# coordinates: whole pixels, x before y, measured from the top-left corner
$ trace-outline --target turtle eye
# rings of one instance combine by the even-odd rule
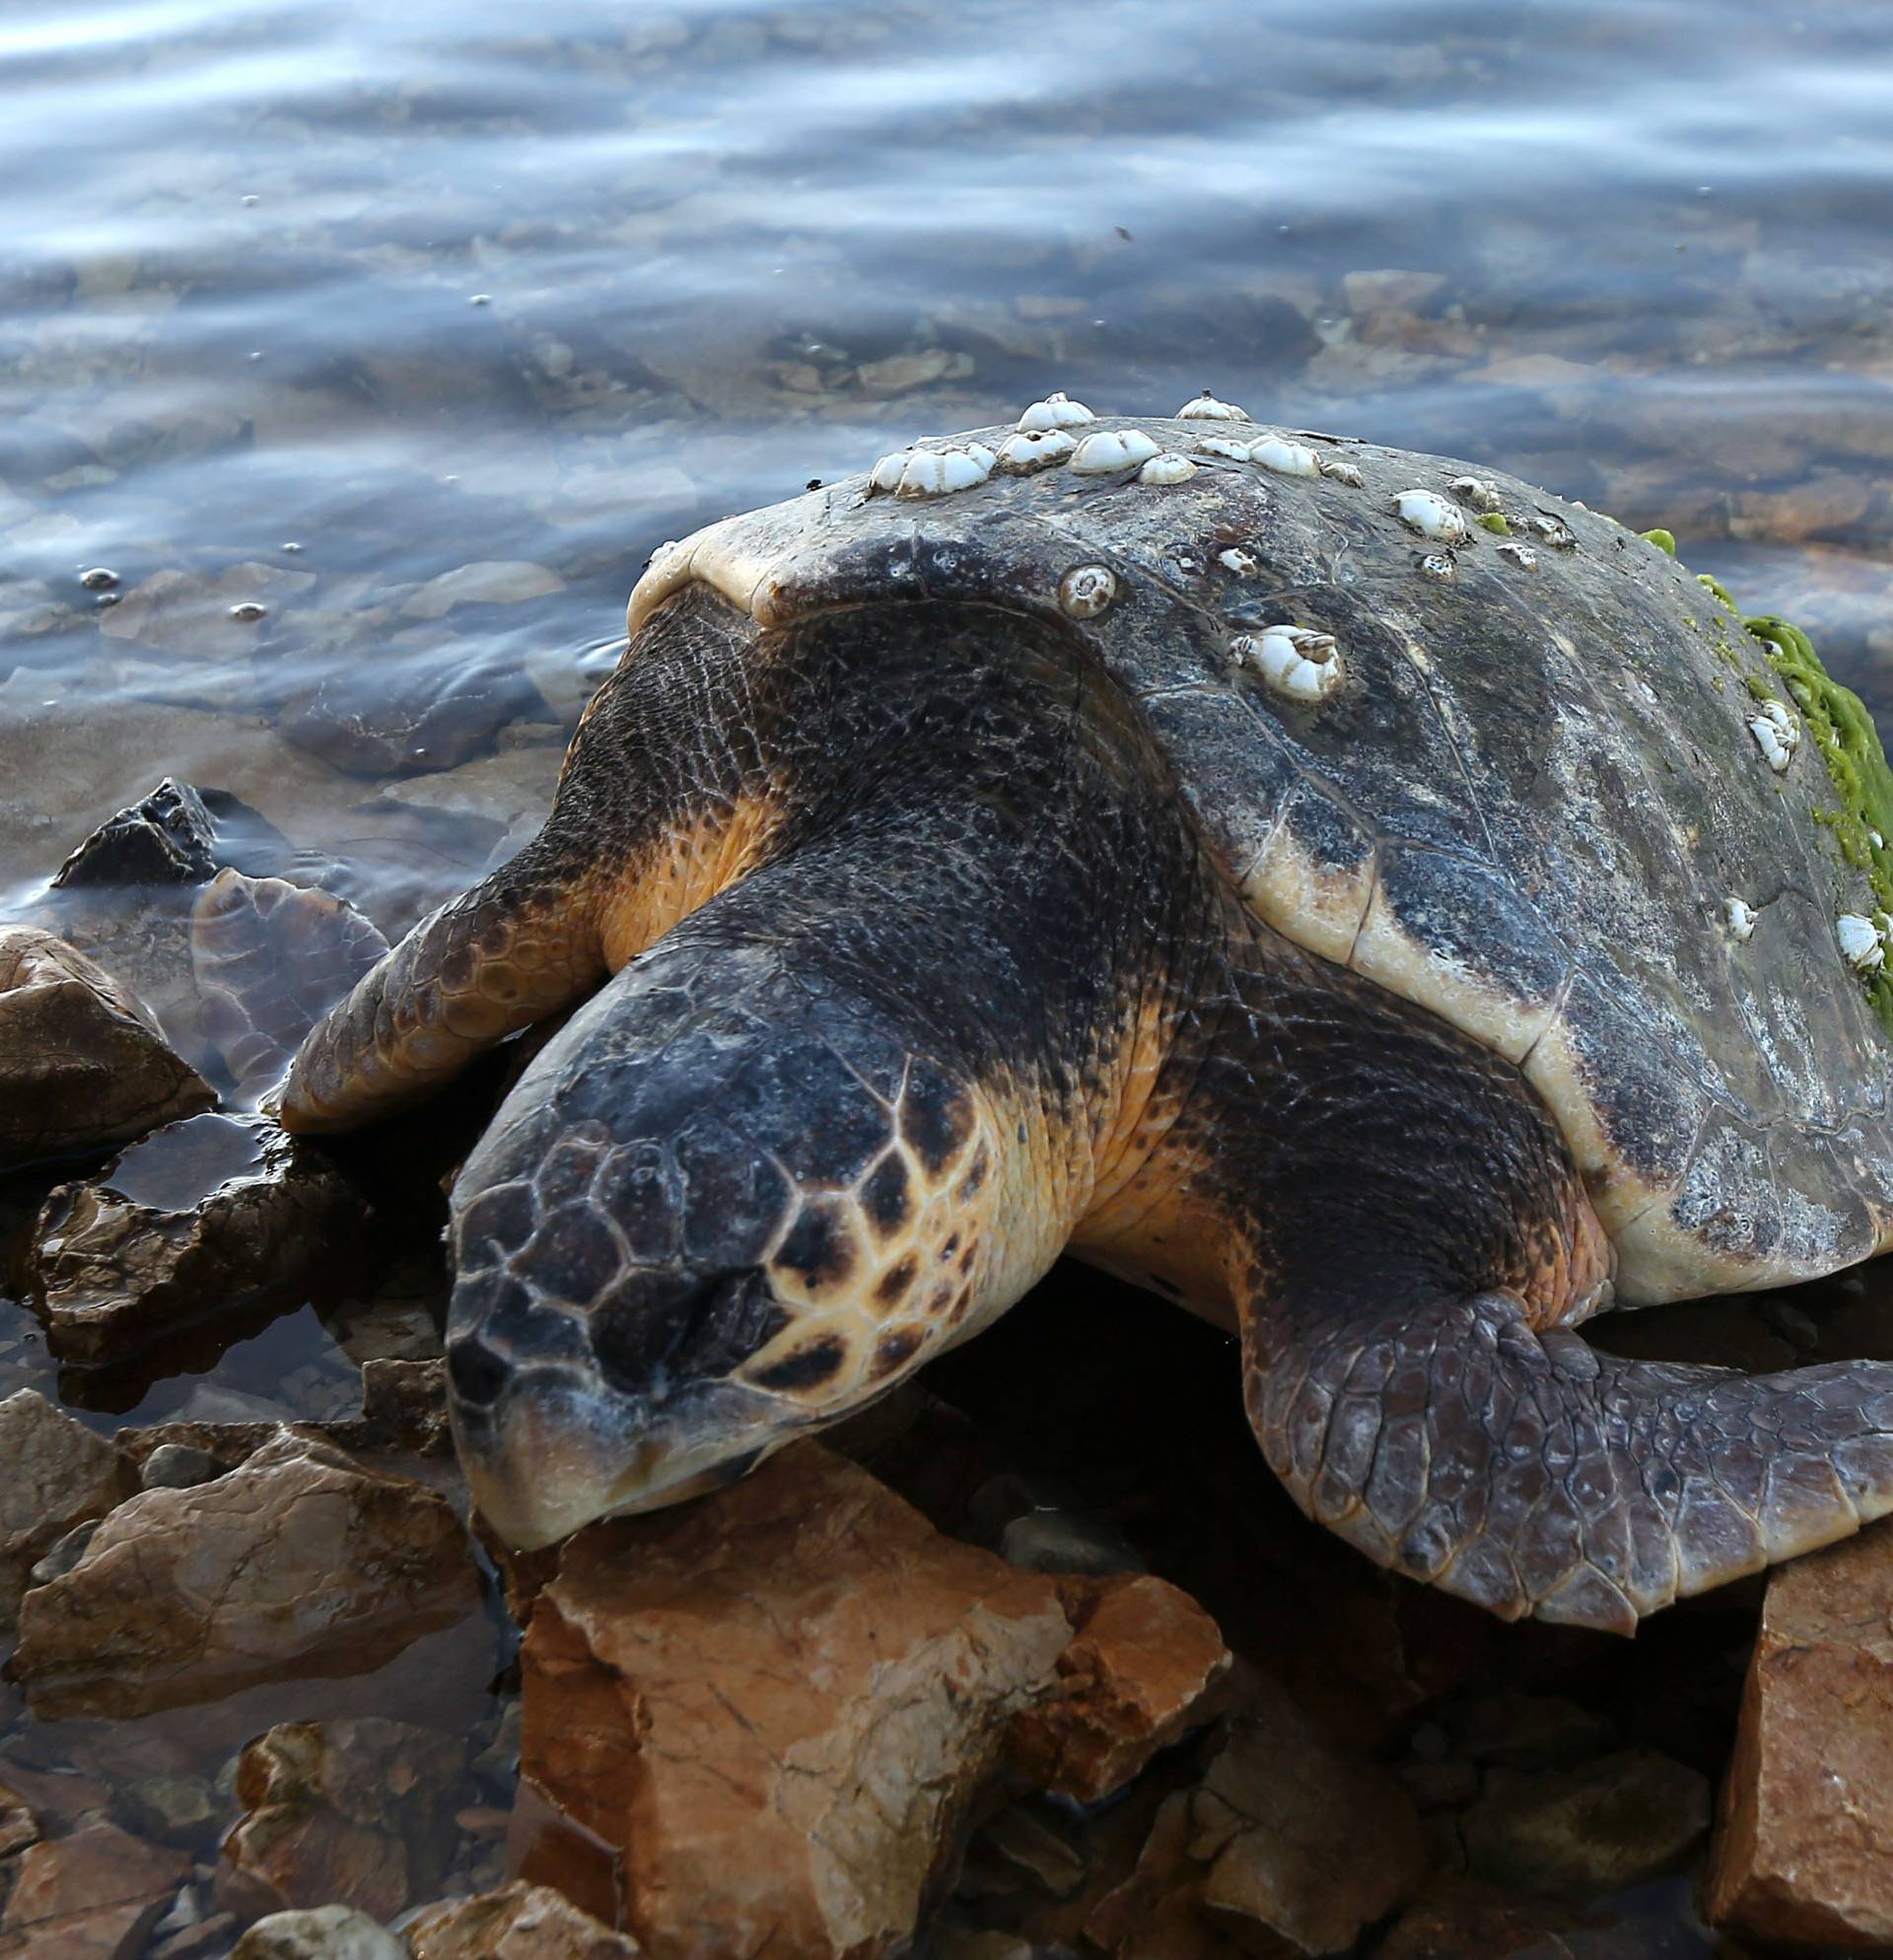
[[[607,1382],[622,1393],[658,1398],[687,1383],[726,1376],[788,1323],[789,1315],[776,1300],[765,1274],[757,1267],[691,1277],[648,1275],[619,1289],[593,1308],[589,1319],[592,1346]]]

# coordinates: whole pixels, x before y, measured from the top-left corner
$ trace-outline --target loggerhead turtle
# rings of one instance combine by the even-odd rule
[[[410,1101],[518,1028],[577,1009],[520,1078],[453,1190],[450,1373],[458,1445],[481,1507],[521,1547],[732,1480],[789,1438],[842,1417],[1007,1310],[1067,1249],[1239,1330],[1246,1409],[1268,1461],[1308,1512],[1376,1560],[1495,1609],[1608,1628],[1843,1534],[1893,1506],[1893,1365],[1850,1362],[1767,1376],[1614,1359],[1572,1330],[1599,1309],[1790,1283],[1870,1257],[1893,1237],[1884,951],[1893,893],[1893,784],[1865,714],[1780,622],[1749,623],[1649,536],[1502,474],[1316,433],[1265,429],[1207,395],[1171,417],[1108,423],[1054,394],[1007,428],[919,443],[854,477],[663,548],[631,596],[628,651],[580,723],[544,831],[501,871],[422,923],[312,1032],[280,1094],[292,1130],[344,1129]]]

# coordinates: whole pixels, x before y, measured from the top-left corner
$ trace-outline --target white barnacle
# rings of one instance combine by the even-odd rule
[[[1724,900],[1723,909],[1724,922],[1730,938],[1738,944],[1746,944],[1753,936],[1758,916],[1754,908],[1738,895],[1730,895]]]
[[[1857,972],[1863,974],[1876,973],[1883,967],[1885,955],[1885,936],[1871,919],[1854,913],[1842,913],[1836,923],[1837,940],[1844,956]]]
[[[1257,634],[1238,634],[1229,645],[1235,665],[1254,668],[1274,691],[1289,699],[1303,703],[1319,702],[1340,687],[1345,679],[1345,668],[1334,636],[1314,629],[1290,625],[1275,625]]]
[[[1747,719],[1747,727],[1770,767],[1777,775],[1786,772],[1792,760],[1800,738],[1800,727],[1783,702],[1770,700],[1760,704],[1759,712]]]
[[[1466,541],[1471,530],[1461,511],[1436,492],[1424,489],[1412,489],[1395,494],[1391,505],[1401,522],[1417,533],[1432,540],[1451,545]]]
[[[982,445],[970,444],[936,452],[916,453],[907,458],[896,488],[896,495],[904,500],[937,497],[977,486],[991,474],[996,460],[994,453]]]
[[[1245,462],[1250,456],[1250,445],[1225,436],[1213,435],[1196,438],[1193,446],[1197,454],[1213,455]]]
[[[1481,478],[1471,475],[1463,475],[1452,480],[1448,487],[1458,499],[1476,512],[1489,514],[1501,511],[1503,502],[1501,495]]]
[[[1319,463],[1320,474],[1351,488],[1363,488],[1365,480],[1361,470],[1353,462],[1340,458],[1322,458]]]
[[[1197,473],[1197,464],[1187,456],[1177,452],[1163,452],[1146,460],[1139,472],[1139,482],[1157,485],[1172,485],[1186,481]]]
[[[1271,436],[1257,440],[1247,452],[1250,460],[1276,473],[1293,476],[1313,477],[1320,473],[1320,459],[1312,449],[1279,436]]]
[[[1091,563],[1073,568],[1064,575],[1059,588],[1060,605],[1067,615],[1082,619],[1093,617],[1103,612],[1113,600],[1117,587],[1116,577],[1106,565]]]
[[[1422,576],[1434,581],[1443,583],[1451,582],[1456,576],[1457,562],[1451,550],[1425,554],[1417,559],[1418,569]]]
[[[1024,475],[1064,462],[1071,457],[1077,447],[1075,440],[1061,429],[1016,432],[1007,438],[996,454],[994,469],[1005,474]]]
[[[898,489],[904,469],[911,458],[911,452],[898,452],[883,455],[875,464],[870,476],[870,494],[894,492]]]
[[[1252,419],[1241,407],[1218,399],[1207,389],[1188,401],[1176,411],[1176,419],[1191,419],[1231,422],[1248,422]]]
[[[1538,554],[1527,545],[1515,540],[1504,540],[1496,546],[1496,553],[1521,571],[1535,571],[1539,566]]]
[[[1246,549],[1232,546],[1218,553],[1218,562],[1227,570],[1239,577],[1253,576],[1260,568],[1258,559]]]
[[[1020,433],[1070,428],[1092,422],[1097,418],[1088,407],[1059,391],[1031,404],[1021,414],[1016,426]]]
[[[1091,434],[1080,442],[1070,463],[1071,470],[1079,474],[1104,474],[1140,465],[1159,454],[1159,445],[1142,432],[1131,428]]]
[[[1538,512],[1529,521],[1529,525],[1544,541],[1555,549],[1566,550],[1575,549],[1578,542],[1576,534],[1560,520]]]

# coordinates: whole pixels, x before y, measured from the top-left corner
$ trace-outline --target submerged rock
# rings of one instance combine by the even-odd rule
[[[468,1750],[462,1741],[399,1721],[374,1718],[279,1724],[245,1749],[238,1768],[237,1798],[245,1813],[223,1840],[217,1902],[245,1921],[293,1908],[342,1903],[385,1921],[436,1892],[456,1843],[455,1794],[467,1770]]]
[[[410,1921],[404,1929],[413,1960],[635,1960],[641,1950],[628,1935],[614,1931],[548,1887],[515,1883],[501,1890],[433,1907]]]
[[[325,1155],[261,1117],[208,1112],[169,1125],[125,1151],[96,1178],[55,1188],[39,1211],[25,1268],[35,1304],[47,1322],[49,1347],[60,1360],[95,1365],[120,1359],[185,1324],[268,1295],[291,1294],[318,1275],[331,1282],[355,1253],[371,1213],[367,1202]]]
[[[1142,1575],[1102,1582],[1080,1607],[1076,1634],[1059,1660],[1057,1694],[1016,1719],[1011,1744],[1014,1761],[1039,1786],[1082,1802],[1095,1802],[1126,1785],[1157,1753],[1212,1715],[1214,1692],[1232,1661],[1214,1621],[1188,1596],[1159,1578]]]
[[[25,1596],[12,1671],[35,1713],[47,1718],[81,1715],[124,1718],[227,1697],[252,1684],[368,1673],[420,1638],[476,1612],[482,1587],[463,1527],[446,1499],[417,1482],[368,1469],[331,1444],[286,1430],[233,1472],[200,1487],[144,1491],[110,1512],[71,1573]]]
[[[183,1854],[149,1844],[101,1821],[63,1838],[41,1842],[25,1851],[0,1927],[0,1951],[11,1960],[134,1960],[188,1872],[189,1860]]]
[[[1704,1777],[1680,1763],[1649,1749],[1631,1749],[1570,1769],[1531,1773],[1493,1769],[1480,1799],[1466,1813],[1461,1825],[1470,1871],[1481,1878],[1535,1890],[1581,1895],[1606,1894],[1637,1884],[1678,1865],[1708,1831],[1711,1792]]]
[[[69,855],[51,880],[53,890],[200,883],[211,877],[234,848],[290,850],[286,840],[255,812],[226,793],[202,790],[168,775],[147,795],[108,817]]]
[[[369,1916],[345,1905],[328,1905],[317,1909],[286,1911],[259,1921],[246,1931],[232,1950],[231,1960],[410,1960],[406,1944]]]
[[[380,931],[343,898],[277,878],[253,878],[226,868],[207,884],[192,908],[190,942],[192,967],[207,1029],[243,1098],[250,1102],[279,1079],[304,1034],[388,948]]]
[[[918,1513],[855,1466],[807,1443],[785,1451],[756,1475],[698,1504],[589,1528],[569,1542],[558,1575],[540,1595],[524,1650],[523,1769],[527,1783],[562,1813],[526,1852],[523,1876],[561,1877],[563,1890],[609,1914],[619,1886],[630,1929],[658,1960],[737,1960],[766,1941],[780,1960],[870,1960],[905,1942],[978,1790],[1000,1765],[1008,1723],[1050,1689],[1071,1630],[1053,1583],[939,1534]]]
[[[1165,1799],[1132,1877],[1101,1902],[1084,1925],[1087,1939],[1123,1960],[1157,1952],[1214,1953],[1220,1939],[1275,1960],[1348,1952],[1365,1927],[1388,1914],[1414,1892],[1426,1868],[1420,1825],[1409,1799],[1386,1770],[1342,1748],[1271,1682],[1251,1685],[1251,1709],[1233,1728],[1199,1785]]]
[[[31,1389],[23,1389],[0,1403],[0,1635],[12,1630],[33,1567],[77,1526],[105,1515],[137,1486],[130,1464],[118,1449]]]
[[[1746,1684],[1736,1748],[1723,1790],[1720,1823],[1706,1885],[1706,1908],[1713,1923],[1749,1937],[1858,1948],[1893,1946],[1893,1536],[1878,1528],[1777,1569],[1770,1575],[1763,1617]]]
[[[0,929],[0,1170],[144,1135],[158,1125],[208,1108],[215,1098],[208,1085],[168,1045],[147,1008],[84,954],[49,934],[30,928]]]

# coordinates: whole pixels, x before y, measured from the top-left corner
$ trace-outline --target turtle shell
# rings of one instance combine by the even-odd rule
[[[1722,600],[1653,541],[1505,474],[1353,440],[1258,427],[1219,403],[1192,403],[1180,419],[1093,419],[1054,397],[1009,428],[921,443],[843,482],[719,525],[659,553],[631,598],[631,629],[683,583],[707,584],[768,627],[839,604],[944,598],[986,600],[1064,620],[1143,706],[1208,847],[1258,917],[1288,938],[1411,999],[1518,1064],[1559,1121],[1619,1254],[1619,1304],[1787,1283],[1849,1265],[1881,1249],[1893,1225],[1887,1036],[1836,931],[1842,916],[1873,912],[1867,876],[1836,848],[1829,771],[1758,644]]]

